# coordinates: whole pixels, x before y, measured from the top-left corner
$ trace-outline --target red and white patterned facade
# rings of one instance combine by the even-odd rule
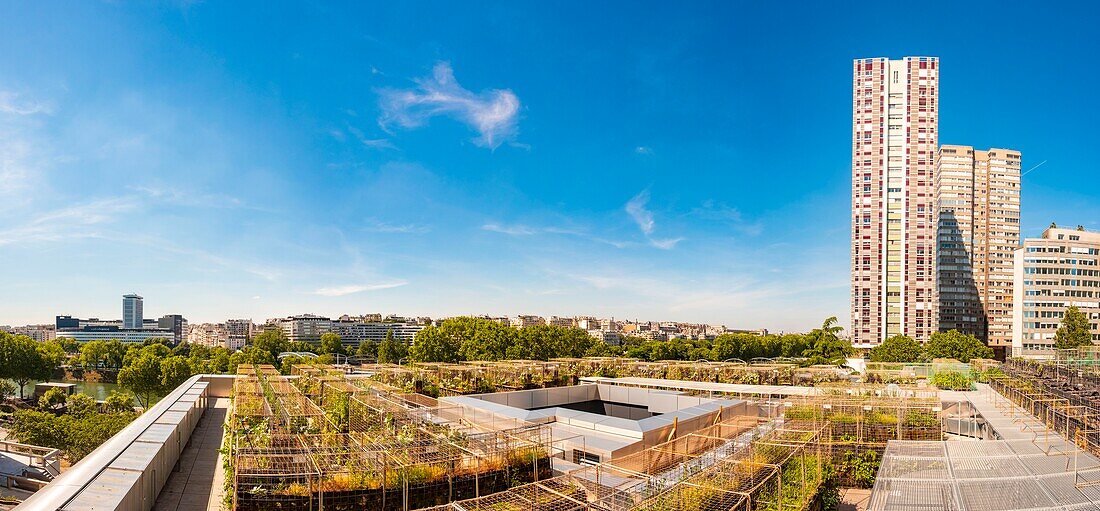
[[[897,60],[883,58],[857,59],[853,63],[851,306],[851,340],[858,346],[872,346],[893,335],[906,335],[923,342],[938,329],[938,305],[935,268],[936,246],[934,179],[935,162],[938,146],[938,59],[934,57],[907,57]]]

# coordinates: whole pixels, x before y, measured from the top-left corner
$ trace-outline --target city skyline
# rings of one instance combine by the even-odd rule
[[[388,26],[379,20],[411,20],[416,8],[397,4],[352,8],[314,7],[256,17],[251,5],[86,6],[0,6],[0,274],[11,297],[0,310],[0,324],[48,323],[56,314],[114,317],[119,295],[134,289],[150,300],[150,317],[179,312],[194,323],[237,318],[390,310],[436,317],[486,313],[614,316],[793,331],[807,331],[832,315],[848,326],[851,78],[853,58],[934,55],[942,66],[938,143],[1011,148],[1024,154],[1021,238],[1037,238],[1051,222],[1099,229],[1100,207],[1089,146],[1099,129],[1087,122],[1094,71],[1076,64],[1087,56],[1089,15],[1063,16],[1028,6],[997,6],[997,27],[950,17],[931,31],[917,25],[878,27],[868,20],[898,15],[900,7],[868,6],[841,16],[826,6],[806,6],[769,25],[779,11],[765,6],[726,6],[702,16],[656,4],[625,10],[603,5],[580,13],[521,4],[504,6],[485,19],[456,6],[437,6],[439,16]],[[597,22],[613,16],[624,19],[620,27]],[[751,43],[766,37],[772,48]]]

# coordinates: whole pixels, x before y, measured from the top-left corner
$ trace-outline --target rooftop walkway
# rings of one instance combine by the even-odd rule
[[[155,509],[166,511],[218,511],[223,509],[224,487],[222,483],[225,479],[220,449],[224,434],[223,424],[228,413],[231,400],[227,398],[217,398],[204,414],[192,435],[191,440],[181,455],[177,469],[169,477],[156,502]]]
[[[1073,444],[1049,429],[1040,421],[987,386],[980,385],[977,391],[945,395],[945,400],[966,400],[986,421],[999,440],[961,440],[942,442],[890,441],[883,457],[869,504],[870,511],[934,511],[939,510],[984,511],[1022,510],[1045,511],[1100,510],[1100,459],[1076,448]]]

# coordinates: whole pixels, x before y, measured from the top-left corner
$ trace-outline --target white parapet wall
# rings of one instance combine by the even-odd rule
[[[157,498],[208,405],[209,398],[228,396],[233,382],[233,376],[197,375],[190,378],[154,405],[129,425],[42,489],[14,509],[21,511],[88,511],[147,511],[153,508]]]

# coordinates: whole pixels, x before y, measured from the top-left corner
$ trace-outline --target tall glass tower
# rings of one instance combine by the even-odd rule
[[[123,296],[123,328],[132,329],[138,329],[143,328],[143,298],[135,294],[128,294]]]

